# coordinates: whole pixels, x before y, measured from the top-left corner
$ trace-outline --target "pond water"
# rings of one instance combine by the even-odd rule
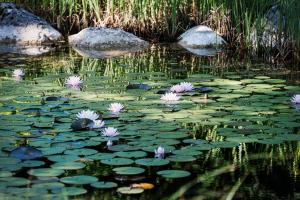
[[[107,59],[83,58],[71,49],[63,49],[38,56],[27,56],[8,54],[0,56],[0,178],[0,199],[7,199],[194,199],[300,199],[300,133],[300,106],[291,103],[291,97],[300,92],[298,67],[269,66],[258,62],[232,60],[231,56],[221,53],[213,57],[197,57],[184,50],[167,45],[154,46],[144,52]],[[104,137],[101,129],[89,129],[74,131],[70,125],[76,121],[76,114],[87,109],[95,111],[105,123],[105,127],[115,127],[120,134],[114,137]],[[192,83],[194,87],[193,91],[177,94],[180,98],[176,103],[165,102],[159,98],[173,86],[182,82]],[[72,75],[79,75],[84,82],[80,90],[66,87],[65,80]],[[125,109],[118,114],[111,114],[108,110],[109,105],[115,102],[123,104]],[[22,68],[26,75],[22,78],[12,77],[12,70]],[[154,151],[159,147],[163,147],[165,151],[164,158],[156,158]],[[85,123],[80,120],[79,127]]]

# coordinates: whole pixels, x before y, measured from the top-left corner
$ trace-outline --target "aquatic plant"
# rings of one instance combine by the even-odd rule
[[[155,156],[155,158],[163,159],[165,155],[165,149],[163,147],[159,146],[158,148],[154,150]]]
[[[77,119],[89,119],[93,121],[96,121],[99,117],[99,115],[93,111],[92,111],[88,109],[89,110],[84,110],[76,114]]]
[[[291,98],[291,102],[295,104],[300,104],[300,95],[298,94],[296,95],[295,95]]]
[[[121,103],[112,103],[110,104],[108,109],[111,113],[116,114],[120,113],[124,107]]]
[[[118,135],[119,135],[119,133],[116,128],[110,127],[105,128],[102,132],[102,135],[106,137],[114,137]]]
[[[188,82],[181,82],[180,85],[184,90],[185,92],[189,92],[193,90],[194,88],[192,83]]]
[[[65,83],[67,86],[75,88],[80,87],[83,82],[79,76],[72,76],[68,77],[65,81]]]
[[[21,69],[15,69],[14,71],[13,69],[12,76],[15,77],[21,77],[25,75],[24,71]]]
[[[108,140],[106,145],[108,146],[106,147],[109,147],[113,145],[113,142],[110,140]]]
[[[180,95],[179,97],[176,93],[169,92],[171,93],[167,93],[163,95],[162,95],[160,99],[164,101],[166,103],[175,103],[180,99]]]
[[[104,121],[100,120],[94,120],[94,122],[92,128],[93,129],[97,129],[101,128],[105,125]]]
[[[181,93],[185,91],[185,89],[182,85],[178,84],[175,85],[170,88],[170,90],[171,92],[176,93]]]

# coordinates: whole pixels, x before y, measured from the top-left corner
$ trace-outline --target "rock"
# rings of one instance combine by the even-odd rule
[[[179,37],[179,41],[178,43],[182,46],[186,48],[202,48],[216,46],[226,44],[225,40],[210,28],[206,26],[200,25],[199,25],[188,30],[181,35]]]
[[[132,34],[124,31],[120,29],[102,28],[87,28],[74,35],[69,36],[68,40],[70,45],[71,44],[79,54],[89,57],[100,57],[98,58],[107,57],[112,57],[122,55],[126,53],[135,52],[145,49],[148,45],[148,42],[144,41]]]
[[[266,16],[262,19],[262,23],[259,28],[256,27],[259,22],[256,22],[252,32],[251,33],[250,37],[252,43],[254,47],[260,46],[273,48],[278,47],[282,44],[287,40],[285,33],[281,30],[284,30],[285,26],[285,17],[283,16],[282,15],[278,6],[272,6],[268,11],[265,15]]]
[[[59,32],[49,25],[46,21],[35,15],[29,12],[24,9],[18,7],[12,3],[0,3],[0,43],[11,43],[32,44],[53,43],[61,40],[62,36]]]

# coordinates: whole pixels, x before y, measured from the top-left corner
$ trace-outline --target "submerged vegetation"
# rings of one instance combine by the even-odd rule
[[[251,1],[237,0],[170,0],[166,1],[162,0],[121,0],[117,1],[103,0],[89,0],[85,1],[77,0],[59,0],[55,1],[47,0],[42,0],[38,3],[34,0],[15,0],[13,2],[26,7],[32,10],[49,21],[65,34],[71,34],[89,26],[96,26],[119,27],[152,41],[173,41],[184,31],[196,25],[201,24],[208,25],[220,33],[233,48],[239,48],[247,49],[252,45],[251,36],[254,26],[257,31],[262,31],[266,24],[266,14],[274,5],[279,11],[281,16],[274,15],[272,20],[277,20],[279,32],[283,31],[289,35],[290,40],[285,42],[278,47],[278,53],[282,56],[286,56],[294,49],[299,48],[300,40],[299,12],[300,4],[299,0],[255,0]],[[285,36],[280,35],[278,40]]]

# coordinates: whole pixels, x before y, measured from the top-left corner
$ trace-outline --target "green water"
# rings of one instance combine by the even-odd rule
[[[145,52],[108,59],[83,58],[69,49],[63,49],[41,56],[34,57],[8,54],[0,56],[0,121],[0,199],[89,199],[289,199],[300,199],[299,159],[300,157],[299,140],[300,111],[290,101],[292,95],[300,93],[298,68],[294,66],[272,66],[249,60],[233,60],[232,56],[222,53],[214,57],[198,57],[178,48],[165,45],[153,47]],[[73,131],[70,127],[78,112],[87,109],[94,110],[103,117],[106,127],[116,127],[121,134],[112,139],[113,145],[107,148],[108,138],[101,135],[101,131],[93,130]],[[167,105],[160,99],[162,94],[157,94],[182,81],[191,82],[196,89],[192,92],[180,94],[181,98],[177,104]],[[13,150],[25,143],[42,152],[43,157],[33,160],[20,160],[9,155]],[[122,187],[128,187],[136,183],[150,183],[154,185],[154,189],[146,190],[137,189],[129,190],[140,194],[123,194],[117,191]],[[84,82],[81,90],[73,90],[64,86],[65,79],[75,74],[80,76]],[[107,110],[109,103],[121,102],[126,108],[118,117],[111,117]],[[17,81],[11,77],[12,70],[22,68],[25,72],[24,80]],[[151,90],[125,89],[130,84],[139,84],[139,82],[151,86]],[[164,147],[167,152],[164,159],[154,158],[154,150],[160,146]],[[64,97],[53,101],[47,101],[47,97]]]

